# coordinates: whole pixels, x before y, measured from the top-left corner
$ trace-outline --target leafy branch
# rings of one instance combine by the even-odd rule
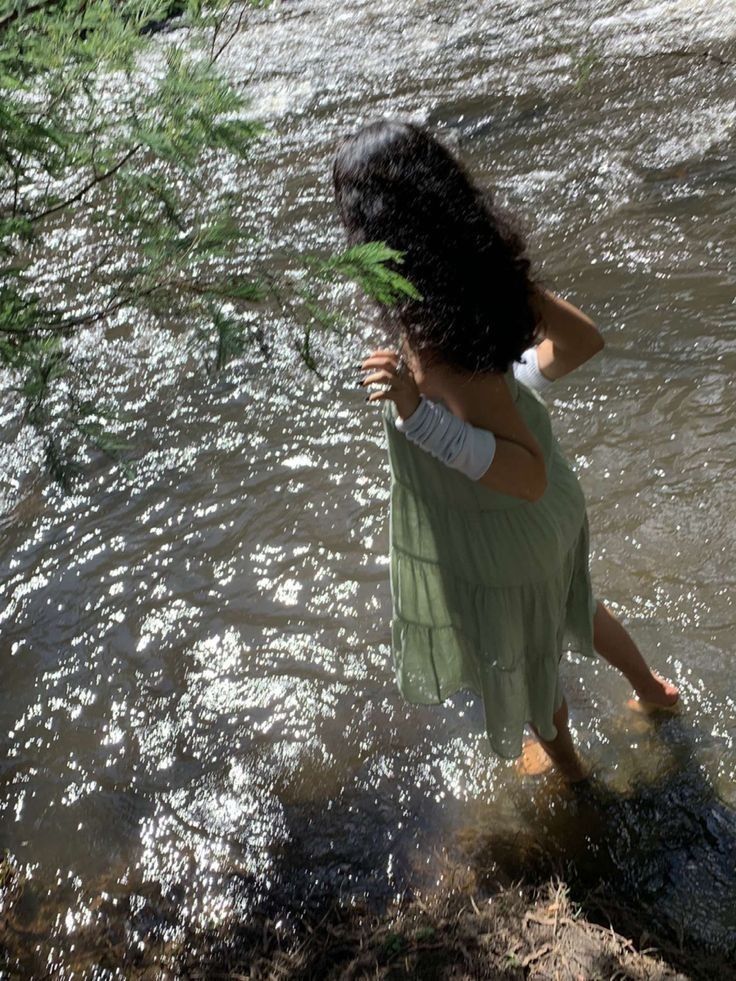
[[[215,165],[226,170],[249,167],[253,149],[268,135],[263,123],[253,118],[246,98],[219,74],[217,60],[241,29],[248,6],[266,7],[266,0],[249,0],[236,10],[232,0],[164,0],[0,0],[0,370],[20,428],[31,425],[43,442],[47,472],[66,488],[77,470],[82,446],[93,447],[126,467],[118,407],[87,395],[104,384],[77,339],[92,327],[101,332],[126,320],[145,320],[151,329],[196,340],[206,370],[216,374],[254,345],[267,357],[273,348],[262,323],[262,312],[275,303],[301,333],[293,346],[306,365],[321,377],[313,342],[316,332],[344,334],[349,328],[327,295],[336,281],[354,281],[382,304],[420,296],[400,272],[403,256],[379,243],[368,243],[331,256],[279,255],[260,261],[265,231],[251,227],[241,196],[212,180]],[[155,42],[153,32],[172,14],[190,27],[186,46]],[[40,297],[35,281],[39,258],[52,257],[59,269]],[[81,237],[83,245],[63,261],[53,250],[70,229]],[[287,267],[288,276],[262,266]]]

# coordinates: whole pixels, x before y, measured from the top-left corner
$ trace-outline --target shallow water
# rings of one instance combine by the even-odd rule
[[[94,339],[135,423],[140,466],[132,482],[94,461],[74,494],[64,498],[51,486],[24,499],[16,492],[38,449],[27,439],[5,449],[8,518],[2,550],[2,715],[8,750],[2,764],[2,844],[30,876],[22,913],[30,956],[63,976],[75,964],[102,964],[86,932],[128,923],[127,950],[259,907],[286,918],[329,897],[368,897],[378,904],[410,885],[429,885],[442,875],[445,854],[513,875],[524,867],[523,855],[498,844],[519,835],[544,847],[591,885],[602,853],[607,881],[663,929],[722,951],[736,951],[736,770],[734,704],[733,505],[736,240],[736,5],[732,3],[441,3],[285,2],[253,14],[225,59],[226,72],[246,85],[271,130],[254,167],[227,178],[242,188],[244,207],[268,229],[274,250],[289,244],[318,249],[341,244],[329,186],[329,159],[340,136],[379,114],[406,114],[432,123],[523,220],[546,282],[594,316],[608,340],[604,354],[552,392],[554,426],[589,498],[595,590],[623,617],[652,663],[680,685],[685,713],[656,725],[626,711],[627,684],[604,665],[568,657],[562,665],[575,736],[602,776],[601,824],[581,822],[579,806],[550,781],[520,783],[511,767],[490,757],[476,700],[464,694],[437,708],[408,707],[396,692],[389,658],[388,471],[379,412],[353,385],[352,363],[383,342],[360,303],[352,342],[320,346],[327,381],[318,382],[283,352],[271,363],[254,353],[215,384],[203,380],[174,342],[134,329],[132,339]]]

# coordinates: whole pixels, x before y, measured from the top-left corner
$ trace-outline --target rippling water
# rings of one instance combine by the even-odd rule
[[[589,502],[596,592],[621,614],[652,663],[681,685],[685,714],[654,727],[625,711],[626,682],[604,665],[567,657],[563,665],[574,735],[604,777],[607,823],[594,828],[553,784],[520,784],[511,767],[490,757],[478,703],[463,695],[438,708],[409,707],[398,696],[389,660],[388,469],[379,414],[353,385],[352,364],[383,341],[364,306],[355,303],[356,336],[319,348],[328,378],[318,382],[283,352],[271,362],[253,354],[214,384],[203,379],[173,342],[134,328],[131,338],[94,339],[135,424],[140,463],[132,481],[93,461],[74,494],[62,498],[52,486],[18,502],[12,494],[35,451],[31,441],[6,450],[9,512],[2,549],[2,724],[8,744],[2,763],[2,842],[29,877],[20,914],[30,961],[63,974],[77,963],[116,975],[89,938],[104,926],[131,950],[263,907],[285,917],[331,896],[367,896],[379,903],[408,885],[429,884],[441,874],[443,851],[518,872],[521,857],[502,858],[495,841],[522,833],[574,863],[585,881],[604,852],[609,876],[665,928],[724,950],[736,951],[736,771],[734,707],[733,505],[736,240],[736,5],[732,2],[468,3],[294,0],[251,14],[225,61],[226,73],[246,87],[271,130],[253,168],[229,178],[277,248],[339,246],[327,166],[339,136],[378,114],[405,114],[432,123],[523,221],[546,282],[594,316],[608,340],[604,354],[552,391],[555,430],[581,478]]]

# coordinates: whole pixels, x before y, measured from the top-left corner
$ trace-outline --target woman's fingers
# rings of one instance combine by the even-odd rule
[[[370,392],[366,399],[369,403],[371,401],[375,401],[386,398],[392,399],[393,393],[389,391],[378,390],[376,391]]]
[[[373,352],[361,363],[361,368],[366,370],[370,368],[379,367],[388,367],[390,364],[395,366],[398,362],[398,356],[397,352],[389,350],[378,350]]]
[[[381,356],[389,356],[393,358],[398,358],[398,352],[393,349],[376,349],[368,357]]]
[[[373,383],[392,384],[397,380],[397,374],[389,369],[383,369],[367,376],[362,380],[361,384],[365,385]]]
[[[388,398],[396,401],[406,389],[407,383],[407,374],[399,372],[399,354],[395,350],[383,349],[374,350],[362,363],[360,367],[362,371],[372,371],[372,373],[364,377],[360,384],[364,385],[377,384],[387,385],[389,388],[371,391],[365,401],[376,401]]]
[[[395,398],[396,394],[393,387],[395,383],[399,380],[393,365],[374,372],[363,379],[362,384],[367,385],[376,383],[391,386],[387,389],[381,389],[369,392],[366,401],[376,401],[385,398]]]

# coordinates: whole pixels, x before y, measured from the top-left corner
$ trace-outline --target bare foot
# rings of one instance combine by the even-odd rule
[[[649,713],[662,710],[671,710],[679,706],[679,692],[676,686],[655,672],[651,672],[651,679],[646,685],[636,690],[637,698],[629,700],[627,704],[633,709],[640,712]]]
[[[555,769],[571,784],[579,783],[587,779],[592,771],[588,768],[578,759],[573,763],[562,766],[559,762],[556,766],[539,741],[533,738],[524,739],[522,750],[522,755],[515,760],[514,765],[517,772],[522,776],[540,776]]]
[[[522,755],[515,760],[514,765],[517,772],[523,776],[538,776],[550,771],[552,767],[552,761],[539,742],[533,738],[525,738],[522,749]]]

